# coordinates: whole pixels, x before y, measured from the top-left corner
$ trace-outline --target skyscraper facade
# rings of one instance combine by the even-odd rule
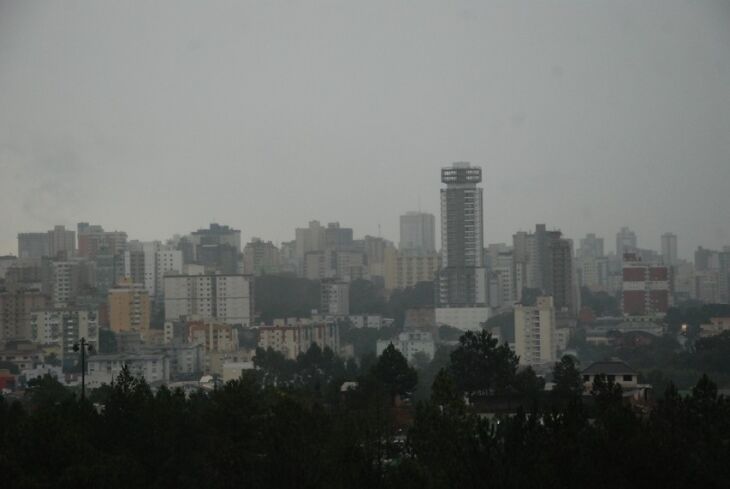
[[[668,266],[673,266],[677,264],[677,238],[676,234],[670,233],[664,233],[661,237],[661,241],[662,259],[664,264]]]
[[[627,252],[635,252],[638,246],[638,241],[635,232],[626,227],[622,227],[616,236],[616,255],[620,261],[623,260],[623,254]]]
[[[483,261],[483,190],[476,185],[482,181],[482,171],[480,167],[474,167],[464,162],[459,162],[441,170],[441,180],[447,187],[441,189],[442,267],[439,274],[438,298],[440,307],[486,307],[486,273]]]
[[[400,236],[399,249],[401,253],[423,255],[430,254],[435,252],[435,218],[433,214],[420,212],[408,212],[400,217]]]

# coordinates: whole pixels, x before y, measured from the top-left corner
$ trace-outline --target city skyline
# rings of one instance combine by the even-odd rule
[[[730,6],[725,2],[654,1],[597,4],[496,2],[423,3],[418,10],[399,3],[338,8],[328,4],[223,6],[181,2],[146,5],[144,23],[127,5],[0,3],[0,129],[0,205],[0,253],[13,251],[16,232],[87,221],[122,230],[141,240],[158,239],[215,221],[241,228],[245,240],[258,236],[278,242],[291,239],[291,230],[313,219],[342,222],[361,233],[398,239],[398,214],[419,209],[438,215],[438,170],[454,161],[469,161],[484,168],[485,243],[508,242],[513,232],[544,222],[576,240],[591,231],[611,241],[622,225],[637,230],[641,245],[659,250],[661,233],[677,233],[680,257],[686,258],[699,245],[714,249],[730,243],[725,211],[730,205],[724,186],[730,179],[728,68]]]

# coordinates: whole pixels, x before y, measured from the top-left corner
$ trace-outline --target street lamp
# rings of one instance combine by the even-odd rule
[[[80,342],[73,344],[73,352],[81,352],[81,372],[82,380],[81,399],[84,400],[85,398],[85,371],[86,367],[85,360],[85,354],[87,350],[90,352],[93,350],[93,345],[86,342],[85,338],[81,337]]]

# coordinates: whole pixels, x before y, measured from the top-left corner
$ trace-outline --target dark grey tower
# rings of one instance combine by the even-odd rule
[[[442,268],[439,274],[438,298],[440,307],[457,307],[486,306],[486,275],[483,260],[483,190],[476,185],[482,181],[482,171],[480,167],[474,167],[465,162],[459,162],[441,170],[441,180],[447,187],[441,189],[441,198]]]

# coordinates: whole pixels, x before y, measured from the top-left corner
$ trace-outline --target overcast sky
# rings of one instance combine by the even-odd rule
[[[379,234],[398,242],[398,214],[419,208],[439,215],[440,167],[462,159],[484,167],[486,243],[510,241],[512,233],[542,221],[576,239],[591,231],[605,237],[607,250],[613,250],[616,230],[625,224],[637,230],[640,246],[659,248],[659,234],[671,230],[679,235],[680,256],[688,257],[697,245],[717,248],[730,244],[730,1],[441,1],[279,2],[275,1],[37,2],[0,0],[0,253],[16,253],[16,233],[85,221],[128,232],[130,239],[163,239],[218,222],[241,228],[244,241],[254,235],[277,242],[294,238],[294,228],[316,219],[354,227],[356,236]]]

